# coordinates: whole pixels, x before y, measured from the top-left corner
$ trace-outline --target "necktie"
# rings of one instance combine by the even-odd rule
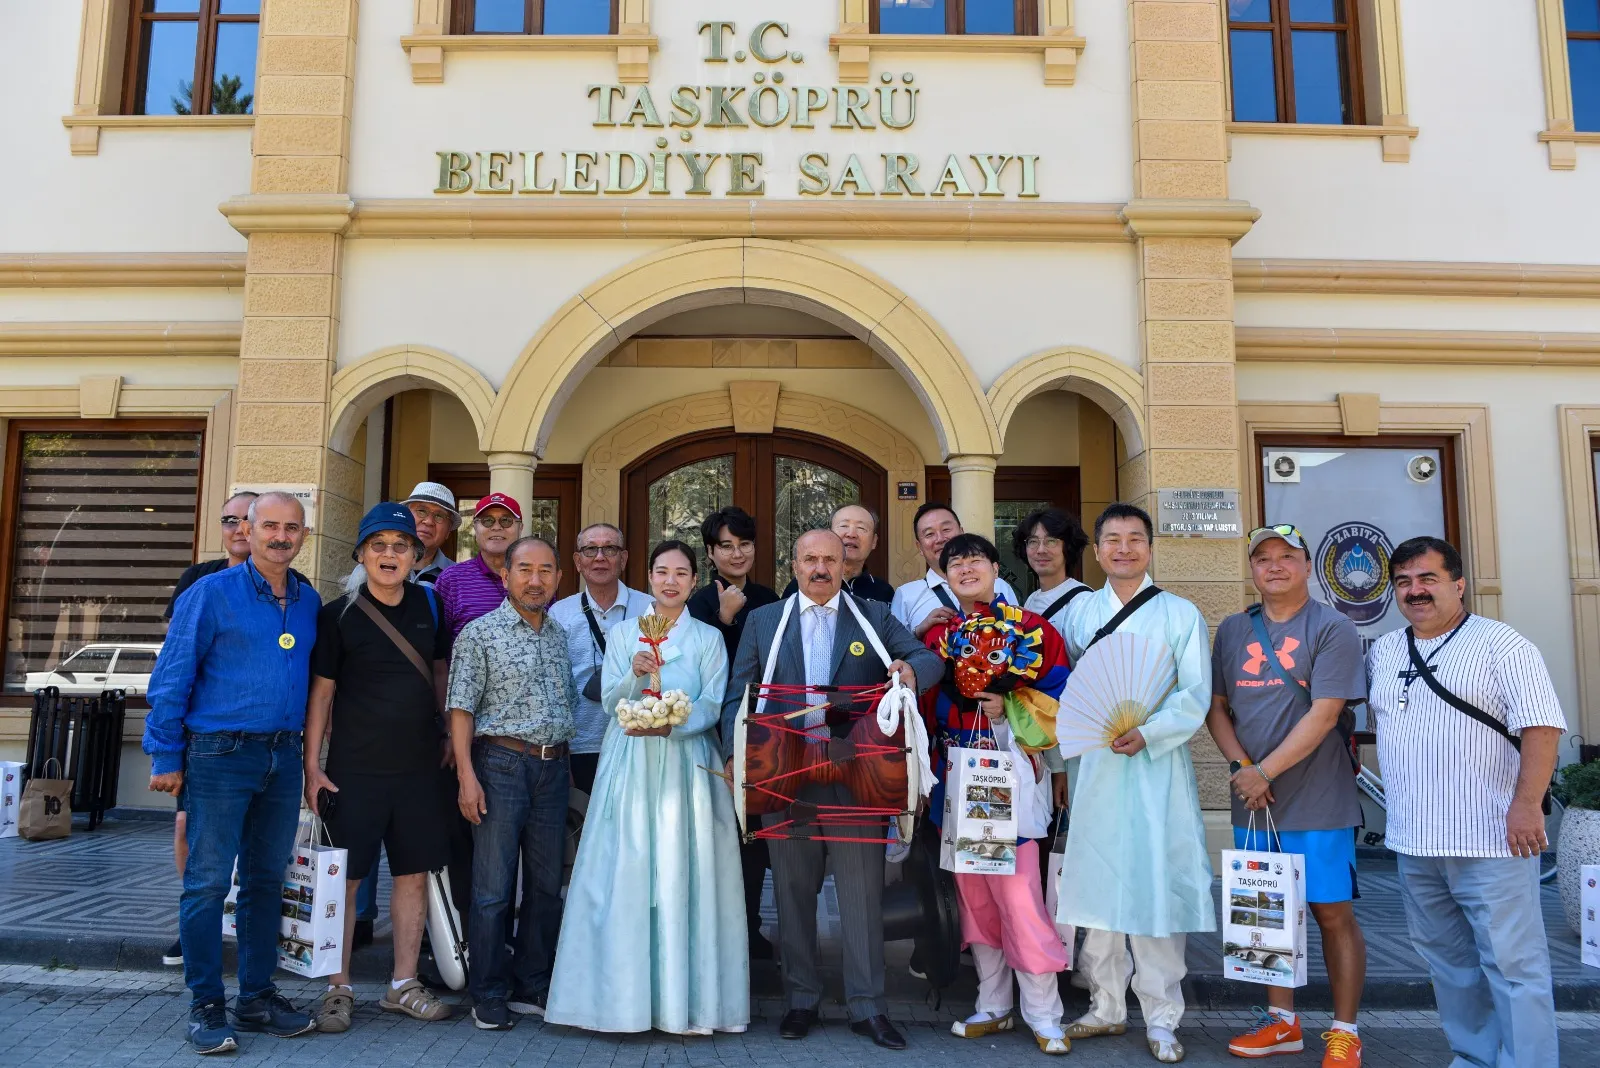
[[[806,610],[809,639],[806,651],[806,682],[808,686],[820,686],[828,684],[830,679],[832,637],[828,624],[831,611],[827,606],[813,605]],[[826,718],[823,709],[827,702],[826,695],[815,694],[808,697],[809,703],[819,707],[806,715],[804,725],[808,729],[822,725]]]

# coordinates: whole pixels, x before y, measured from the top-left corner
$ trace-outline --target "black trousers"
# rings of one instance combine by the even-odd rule
[[[761,917],[760,913],[762,893],[766,871],[770,865],[770,859],[767,841],[758,839],[741,845],[741,865],[744,884],[746,917],[750,944],[754,946],[761,935]]]

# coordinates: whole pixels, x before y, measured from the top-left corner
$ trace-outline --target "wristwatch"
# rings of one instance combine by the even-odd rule
[[[1229,766],[1231,775],[1237,774],[1244,767],[1252,766],[1252,761],[1246,759],[1244,760],[1235,760],[1231,761]]]

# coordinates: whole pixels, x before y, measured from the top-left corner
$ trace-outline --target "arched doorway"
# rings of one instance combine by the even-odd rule
[[[780,428],[769,434],[739,434],[725,429],[700,432],[673,439],[636,459],[622,472],[623,527],[628,531],[647,531],[645,539],[633,539],[642,547],[673,536],[698,546],[702,519],[719,508],[737,504],[757,519],[757,563],[752,577],[781,591],[790,578],[789,559],[794,540],[806,530],[826,525],[831,511],[845,503],[860,502],[882,517],[885,511],[887,478],[884,469],[863,455],[820,436]],[[627,583],[643,590],[648,549],[631,553]],[[866,564],[874,574],[887,575],[887,540],[880,531],[879,545]]]

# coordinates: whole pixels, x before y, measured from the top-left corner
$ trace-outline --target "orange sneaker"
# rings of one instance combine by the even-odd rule
[[[1260,1015],[1250,1030],[1232,1039],[1228,1047],[1229,1052],[1235,1056],[1247,1058],[1261,1058],[1277,1055],[1301,1052],[1304,1046],[1301,1027],[1298,1021],[1290,1023],[1268,1011],[1258,1009]]]
[[[1331,1030],[1321,1035],[1327,1045],[1321,1068],[1348,1068],[1362,1064],[1362,1044],[1358,1035],[1347,1031]]]

